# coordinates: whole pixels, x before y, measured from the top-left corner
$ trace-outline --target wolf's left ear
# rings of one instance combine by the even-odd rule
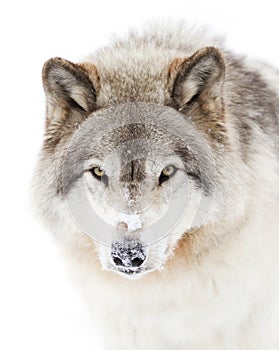
[[[84,113],[91,113],[94,109],[96,98],[96,87],[93,86],[92,79],[90,79],[85,68],[85,65],[79,65],[58,57],[49,60],[44,64],[43,71],[43,84],[47,99],[47,104],[53,108],[57,107],[68,110],[74,108],[79,110]]]
[[[206,108],[215,109],[220,107],[221,103],[222,88],[225,75],[225,62],[222,54],[220,50],[214,47],[204,47],[191,56],[184,59],[180,58],[175,59],[169,67],[169,71],[167,87],[172,103],[179,110],[186,108],[193,102],[198,101]]]

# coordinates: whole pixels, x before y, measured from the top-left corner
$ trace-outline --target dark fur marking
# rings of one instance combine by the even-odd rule
[[[123,166],[121,170],[120,179],[121,182],[140,182],[146,178],[144,170],[145,166],[145,161],[140,159],[135,159],[130,161]]]

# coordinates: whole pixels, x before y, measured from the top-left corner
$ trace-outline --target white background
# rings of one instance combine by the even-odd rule
[[[44,97],[41,85],[41,68],[45,60],[54,56],[59,56],[75,61],[99,47],[108,43],[113,34],[123,34],[132,26],[138,26],[150,19],[170,18],[174,19],[183,19],[198,24],[210,24],[214,31],[227,36],[228,46],[237,52],[246,53],[253,57],[264,59],[279,67],[278,32],[278,11],[275,0],[253,1],[182,0],[158,1],[145,0],[137,1],[58,1],[35,1],[25,0],[2,3],[0,10],[0,58],[1,120],[0,124],[1,176],[0,283],[0,348],[4,350],[18,349],[39,350],[77,349],[90,350],[100,350],[98,336],[91,327],[86,309],[79,297],[78,290],[72,285],[67,276],[67,269],[49,235],[41,227],[32,216],[28,204],[28,195],[27,191],[35,161],[42,139],[44,116]]]

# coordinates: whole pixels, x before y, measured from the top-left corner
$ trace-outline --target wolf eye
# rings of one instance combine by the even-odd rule
[[[98,180],[101,181],[105,181],[103,182],[107,183],[107,178],[108,180],[106,173],[105,175],[105,171],[99,167],[94,167],[90,169],[91,174]]]
[[[169,165],[164,168],[163,169],[160,175],[159,180],[159,185],[166,181],[176,173],[177,169],[176,167],[172,165]]]

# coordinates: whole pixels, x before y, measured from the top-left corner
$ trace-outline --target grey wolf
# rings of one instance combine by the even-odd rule
[[[46,96],[46,112],[45,135],[33,181],[34,202],[39,216],[55,235],[58,243],[69,261],[71,270],[86,297],[103,335],[106,349],[169,350],[279,349],[279,217],[278,154],[279,74],[275,68],[228,51],[221,39],[179,26],[154,26],[141,33],[131,32],[126,39],[119,39],[78,63],[73,63],[61,58],[51,58],[43,67],[43,83]]]

